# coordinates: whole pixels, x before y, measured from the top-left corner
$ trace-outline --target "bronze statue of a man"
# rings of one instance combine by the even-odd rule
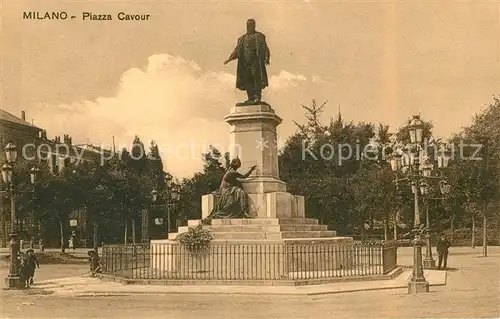
[[[248,196],[242,188],[242,184],[240,180],[248,178],[256,168],[256,166],[252,166],[248,172],[244,175],[237,172],[237,171],[241,166],[241,162],[238,158],[234,158],[231,162],[226,172],[223,177],[212,212],[210,214],[205,221],[207,223],[214,219],[241,218],[250,218]]]
[[[238,59],[237,68],[237,74],[236,87],[247,92],[248,100],[243,104],[258,104],[261,100],[261,93],[262,89],[268,86],[268,79],[266,67],[270,62],[270,51],[267,45],[265,36],[263,33],[256,31],[256,21],[250,18],[247,22],[247,33],[242,36],[238,39],[236,47],[229,57],[224,63],[225,64],[233,60]]]

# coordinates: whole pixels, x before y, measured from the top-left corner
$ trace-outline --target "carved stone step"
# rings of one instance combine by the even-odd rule
[[[284,225],[227,225],[207,226],[203,226],[203,228],[211,232],[271,232],[294,231],[327,231],[327,225],[303,224],[286,224]],[[181,226],[178,231],[181,233],[183,232],[187,232],[190,226]]]
[[[281,239],[281,232],[217,232],[212,234],[214,240],[277,240]]]
[[[333,237],[337,236],[335,231],[329,231],[325,230],[323,231],[286,231],[281,233],[282,239],[306,238],[324,238]]]
[[[336,232],[323,230],[324,231],[299,231],[265,232],[246,232],[242,231],[238,232],[233,231],[229,232],[212,232],[213,240],[268,240],[291,239],[314,238],[327,238],[336,236]],[[168,239],[174,239],[179,233],[171,233]]]
[[[315,219],[301,218],[289,218],[279,219],[275,218],[265,219],[256,219],[251,218],[247,219],[215,219],[211,221],[211,226],[224,225],[272,225],[305,224],[310,224],[317,225],[319,221]]]

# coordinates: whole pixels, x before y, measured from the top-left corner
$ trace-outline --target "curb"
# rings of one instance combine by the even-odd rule
[[[379,282],[385,281],[388,285],[382,284],[382,286],[362,287],[364,282],[352,282],[352,287],[335,287],[335,283],[329,284],[332,286],[321,289],[317,289],[318,285],[309,285],[291,286],[247,285],[248,288],[253,287],[249,291],[245,291],[245,285],[241,285],[237,288],[233,285],[219,285],[218,289],[212,289],[213,285],[207,284],[175,285],[178,290],[174,291],[169,290],[143,291],[134,290],[134,287],[139,285],[122,285],[121,287],[127,286],[124,291],[106,291],[97,286],[92,287],[88,290],[79,292],[70,287],[66,289],[64,284],[51,283],[47,282],[47,284],[52,284],[52,287],[39,287],[43,290],[51,291],[55,294],[65,295],[84,298],[89,297],[135,296],[167,295],[182,295],[186,294],[195,295],[260,295],[275,296],[279,295],[286,296],[317,296],[369,291],[384,290],[407,289],[408,286],[406,280],[401,280],[396,278],[404,274],[402,269],[398,268],[393,272],[394,282],[390,283],[386,280],[379,280]],[[443,272],[444,280],[434,284],[430,284],[431,287],[444,286],[447,284],[447,273]],[[197,286],[199,291],[186,290],[179,289],[180,286],[190,287]],[[271,287],[277,287],[273,290]],[[222,290],[220,286],[223,286]],[[169,286],[161,285],[167,287]]]
[[[192,285],[207,286],[215,285],[224,286],[232,286],[273,287],[277,286],[284,287],[308,287],[326,284],[345,283],[358,283],[378,281],[386,281],[393,280],[401,275],[404,271],[402,267],[398,266],[390,272],[384,275],[351,276],[328,278],[294,279],[286,280],[237,280],[193,279],[186,280],[172,279],[133,279],[116,276],[100,274],[99,279],[104,282],[110,282],[119,283],[125,285],[156,285],[161,286],[176,285],[194,286]]]
[[[290,292],[246,292],[238,291],[234,292],[228,291],[198,291],[200,292],[165,291],[146,292],[136,291],[108,292],[90,291],[78,294],[77,297],[104,297],[123,296],[142,295],[146,296],[151,295],[183,295],[187,294],[192,295],[261,295],[275,296],[277,295],[288,296],[312,296],[329,295],[347,293],[361,292],[385,290],[407,289],[409,285],[405,284],[395,286],[387,287],[359,288],[360,289],[351,289],[317,292],[298,291]],[[442,284],[430,284],[430,287],[445,286],[446,283]]]
[[[104,292],[88,292],[77,294],[77,297],[106,297],[123,296],[142,295],[146,296],[151,295],[187,295],[185,294],[194,295],[256,295],[263,296],[261,295],[274,296],[313,296],[337,294],[358,292],[382,290],[403,289],[407,288],[407,285],[403,286],[390,287],[376,288],[352,289],[335,291],[315,292],[242,292],[208,292],[210,291],[202,292],[112,292],[108,293]]]

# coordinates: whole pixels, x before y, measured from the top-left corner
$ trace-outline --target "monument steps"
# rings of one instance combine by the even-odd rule
[[[210,231],[215,241],[224,240],[272,240],[316,238],[328,238],[336,236],[336,232],[327,229],[327,225],[320,225],[316,219],[298,218],[275,218],[273,219],[215,219],[211,221],[211,225],[203,225],[203,229]],[[176,238],[178,234],[186,232],[192,227],[200,226],[201,220],[189,220],[187,226],[183,226],[179,227],[178,232],[169,234],[170,239]]]
[[[249,224],[247,225],[227,225],[207,226],[203,226],[203,228],[212,232],[280,232],[287,231],[291,232],[300,231],[326,231],[328,230],[326,225],[304,224],[296,224],[274,225],[253,225]],[[179,229],[179,233],[186,232],[188,231],[189,226],[180,226]]]
[[[336,232],[328,230],[326,225],[320,225],[317,219],[301,218],[267,218],[265,219],[215,219],[211,221],[211,225],[203,225],[203,229],[210,231],[215,241],[226,240],[232,241],[235,240],[272,240],[318,238],[328,238],[336,236]],[[169,239],[175,239],[177,235],[188,231],[190,227],[195,227],[201,224],[201,220],[188,220],[188,226],[179,227],[178,232],[169,234]]]
[[[224,240],[278,240],[285,239],[326,238],[331,238],[336,236],[336,231],[287,231],[285,232],[218,232],[212,233],[213,241]],[[179,233],[171,233],[169,236],[170,239],[175,239]]]
[[[318,225],[319,223],[317,219],[303,218],[249,218],[247,219],[214,219],[210,222],[212,226],[227,225],[294,225],[299,224]],[[187,225],[193,227],[198,225],[202,220],[190,220]]]
[[[281,232],[281,238],[284,239],[308,238],[327,238],[336,236],[336,231],[331,231],[326,230],[322,231],[289,231]]]
[[[212,232],[225,232],[229,231],[238,232],[251,232],[255,231],[260,232],[260,231],[269,232],[295,231],[320,231],[327,230],[327,225],[296,224],[290,225],[286,224],[284,225],[227,225],[209,226],[205,226],[206,229]]]

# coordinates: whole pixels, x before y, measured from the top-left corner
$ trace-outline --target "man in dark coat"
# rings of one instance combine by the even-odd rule
[[[441,235],[441,236],[437,243],[438,261],[438,269],[442,269],[446,270],[447,266],[448,250],[451,245],[444,235]]]
[[[29,279],[29,285],[33,284],[35,272],[35,268],[39,268],[39,264],[33,249],[28,249],[27,252],[26,259],[26,263],[27,271]]]
[[[261,93],[262,89],[268,86],[268,79],[266,67],[270,62],[270,51],[267,45],[265,35],[255,30],[256,26],[255,20],[249,19],[247,22],[247,33],[242,36],[238,39],[236,47],[229,57],[224,63],[225,64],[238,58],[236,87],[247,92],[248,100],[244,104],[258,104],[261,100]]]

